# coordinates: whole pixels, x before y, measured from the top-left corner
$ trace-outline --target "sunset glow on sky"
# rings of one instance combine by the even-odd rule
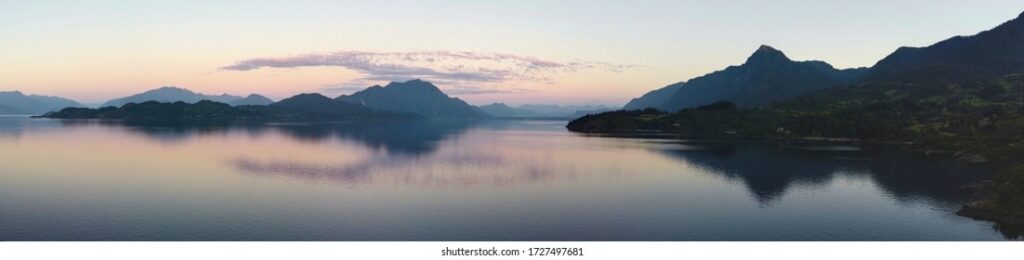
[[[106,1],[0,1],[0,91],[17,90],[30,94],[54,95],[94,103],[163,86],[177,86],[208,94],[262,94],[278,99],[305,92],[318,92],[333,96],[350,93],[371,85],[416,78],[432,81],[448,93],[478,105],[494,102],[620,105],[648,91],[743,62],[761,44],[771,45],[797,60],[823,60],[841,68],[869,66],[901,46],[925,46],[953,35],[971,35],[1013,18],[1024,9],[1024,0],[990,1],[645,1],[638,3],[619,1]]]

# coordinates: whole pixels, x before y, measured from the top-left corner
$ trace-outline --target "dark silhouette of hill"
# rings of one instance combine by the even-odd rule
[[[931,83],[973,83],[1024,71],[1024,14],[992,29],[970,36],[958,36],[939,42],[927,47],[902,47],[878,62],[873,69],[868,81]]]
[[[775,102],[787,101],[812,92],[856,81],[867,72],[865,68],[839,70],[822,61],[793,61],[780,51],[763,44],[742,65],[734,66],[680,83],[673,84],[651,92],[631,101],[624,108],[629,110],[653,107],[665,111],[676,111],[680,109],[694,107],[720,101],[730,101],[742,107],[756,107]]]
[[[450,97],[430,82],[416,79],[404,82],[392,82],[384,86],[372,86],[364,90],[348,95],[342,95],[335,99],[361,105],[377,110],[416,114],[430,118],[447,119],[464,119],[487,118],[487,114],[478,108],[468,104],[460,99]]]
[[[259,111],[273,118],[311,120],[343,120],[417,118],[417,116],[407,113],[400,113],[385,111],[375,110],[362,105],[350,103],[329,98],[319,94],[300,94],[266,106],[247,106],[239,107],[245,110]]]
[[[163,124],[198,124],[246,122],[291,121],[322,122],[363,120],[389,120],[422,118],[416,115],[375,110],[359,105],[336,100],[317,94],[302,94],[268,105],[247,105],[235,107],[222,103],[206,100],[193,103],[182,102],[166,103],[151,101],[140,103],[129,103],[119,107],[105,107],[97,109],[83,108],[67,108],[60,111],[46,114],[41,117],[69,119],[112,119]]]

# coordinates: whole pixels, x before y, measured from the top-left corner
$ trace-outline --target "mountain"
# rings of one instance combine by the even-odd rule
[[[518,108],[537,112],[550,117],[564,117],[583,111],[603,111],[612,110],[613,108],[603,105],[562,105],[540,104],[522,104]]]
[[[430,118],[455,119],[487,118],[487,114],[479,108],[472,106],[457,98],[451,98],[431,83],[417,79],[404,82],[392,82],[383,87],[376,85],[350,95],[342,95],[335,99],[361,105],[377,110],[417,114]]]
[[[651,92],[626,104],[625,109],[639,109],[652,107],[667,111],[676,111],[683,108],[689,108],[712,103],[718,101],[729,101],[745,108],[762,106],[774,102],[783,102],[819,90],[839,85],[853,83],[869,71],[863,68],[839,70],[822,61],[792,61],[783,52],[763,44],[742,65],[734,66],[680,83],[673,84]]]
[[[29,113],[22,111],[12,107],[6,105],[0,104],[0,115],[28,115]]]
[[[493,104],[482,106],[479,108],[489,115],[493,117],[514,118],[523,118],[544,117],[545,115],[541,113],[535,111],[524,109],[511,107],[503,103],[493,103]]]
[[[175,87],[162,87],[157,89],[151,90],[138,94],[126,97],[111,100],[100,106],[103,107],[111,106],[118,107],[128,103],[142,103],[147,101],[168,102],[176,102],[180,101],[188,103],[195,103],[204,100],[214,101],[220,103],[228,103],[236,100],[243,99],[243,97],[225,94],[219,95],[207,95],[196,93],[186,89]]]
[[[232,106],[253,105],[268,105],[274,103],[274,101],[268,98],[261,95],[256,94],[252,94],[244,98],[238,99],[228,102],[228,104]]]
[[[68,107],[84,107],[81,103],[68,99],[50,96],[30,95],[25,95],[18,91],[10,91],[8,92],[0,92],[0,105],[4,106],[0,110],[0,115],[23,115],[25,114],[38,115]]]
[[[1011,74],[1024,72],[1024,14],[989,30],[970,36],[958,36],[939,42],[927,47],[902,47],[878,62],[867,79],[871,81],[898,82],[913,82],[919,84],[939,84],[948,83],[969,84]]]
[[[495,103],[479,107],[485,112],[493,117],[516,118],[575,118],[579,115],[585,115],[591,113],[597,113],[612,110],[612,108],[602,105],[569,105],[565,106],[557,105],[525,104],[516,107],[512,107],[502,103]]]

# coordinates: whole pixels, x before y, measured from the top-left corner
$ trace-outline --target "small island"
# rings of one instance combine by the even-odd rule
[[[43,118],[116,120],[139,123],[161,123],[184,124],[280,122],[306,121],[311,122],[378,120],[394,120],[423,119],[424,117],[413,114],[372,110],[363,106],[330,99],[318,94],[303,94],[268,105],[246,105],[234,107],[225,103],[203,100],[196,103],[176,102],[170,103],[151,101],[140,103],[129,103],[120,107],[88,108],[68,108],[38,116]]]

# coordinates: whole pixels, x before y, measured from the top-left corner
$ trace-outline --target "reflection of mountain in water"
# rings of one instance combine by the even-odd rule
[[[926,199],[953,205],[963,201],[964,197],[958,188],[969,182],[984,179],[988,174],[986,170],[953,160],[943,160],[937,157],[909,153],[887,148],[867,150],[817,149],[797,149],[768,145],[745,144],[741,145],[724,145],[705,150],[665,150],[664,154],[710,169],[710,172],[741,181],[762,205],[777,200],[794,184],[813,185],[826,185],[838,174],[866,175],[890,195],[899,200]]]
[[[312,181],[326,180],[346,184],[360,184],[390,182],[404,185],[469,186],[481,185],[498,186],[506,184],[548,180],[555,177],[551,167],[534,167],[484,174],[466,169],[509,167],[510,163],[498,154],[440,154],[426,160],[400,155],[378,155],[353,163],[326,164],[288,161],[277,161],[263,162],[247,158],[241,158],[227,163],[244,173],[260,176],[282,176],[297,179]]]
[[[274,127],[295,138],[307,140],[320,140],[328,138],[338,138],[358,142],[375,149],[383,149],[389,153],[418,156],[434,151],[438,143],[451,137],[459,135],[478,122],[474,121],[448,120],[422,120],[420,121],[398,122],[387,122],[367,124],[356,123],[346,124],[329,124],[279,125]]]
[[[185,125],[161,123],[147,123],[129,122],[109,120],[80,119],[60,119],[52,121],[57,122],[62,126],[69,127],[112,127],[124,130],[130,133],[140,135],[154,141],[165,143],[175,143],[185,141],[198,136],[209,135],[218,135],[230,133],[245,133],[251,135],[259,135],[271,129],[268,126],[255,124],[251,125],[219,123],[203,124],[189,124]]]
[[[358,141],[372,148],[387,151],[383,153],[375,153],[360,161],[343,163],[317,163],[290,161],[262,161],[249,158],[237,158],[227,163],[241,172],[261,176],[279,176],[312,181],[324,180],[347,184],[390,183],[405,185],[446,186],[500,186],[509,184],[542,182],[560,178],[576,178],[575,170],[557,167],[559,162],[546,160],[508,161],[499,153],[489,149],[477,150],[454,149],[438,152],[438,146],[447,140],[456,139],[471,128],[486,131],[498,129],[508,130],[509,123],[500,121],[422,121],[412,122],[325,126],[319,125],[300,125],[276,126],[279,130],[299,139],[319,141],[330,138]],[[521,130],[546,129],[552,127],[561,127],[560,122],[542,123]],[[503,169],[496,172],[489,169]]]
[[[246,125],[242,124],[180,125],[157,124],[153,125],[114,121],[82,120],[60,120],[60,124],[72,126],[102,125],[122,127],[128,131],[157,141],[170,143],[188,140],[197,136],[233,133],[244,133],[250,135],[260,135],[270,131],[277,131],[290,137],[302,140],[318,141],[335,138],[362,144],[374,149],[381,149],[391,154],[418,156],[435,151],[437,143],[462,133],[477,122],[472,121],[444,120],[433,120],[362,123],[300,124],[271,125],[259,124]]]

